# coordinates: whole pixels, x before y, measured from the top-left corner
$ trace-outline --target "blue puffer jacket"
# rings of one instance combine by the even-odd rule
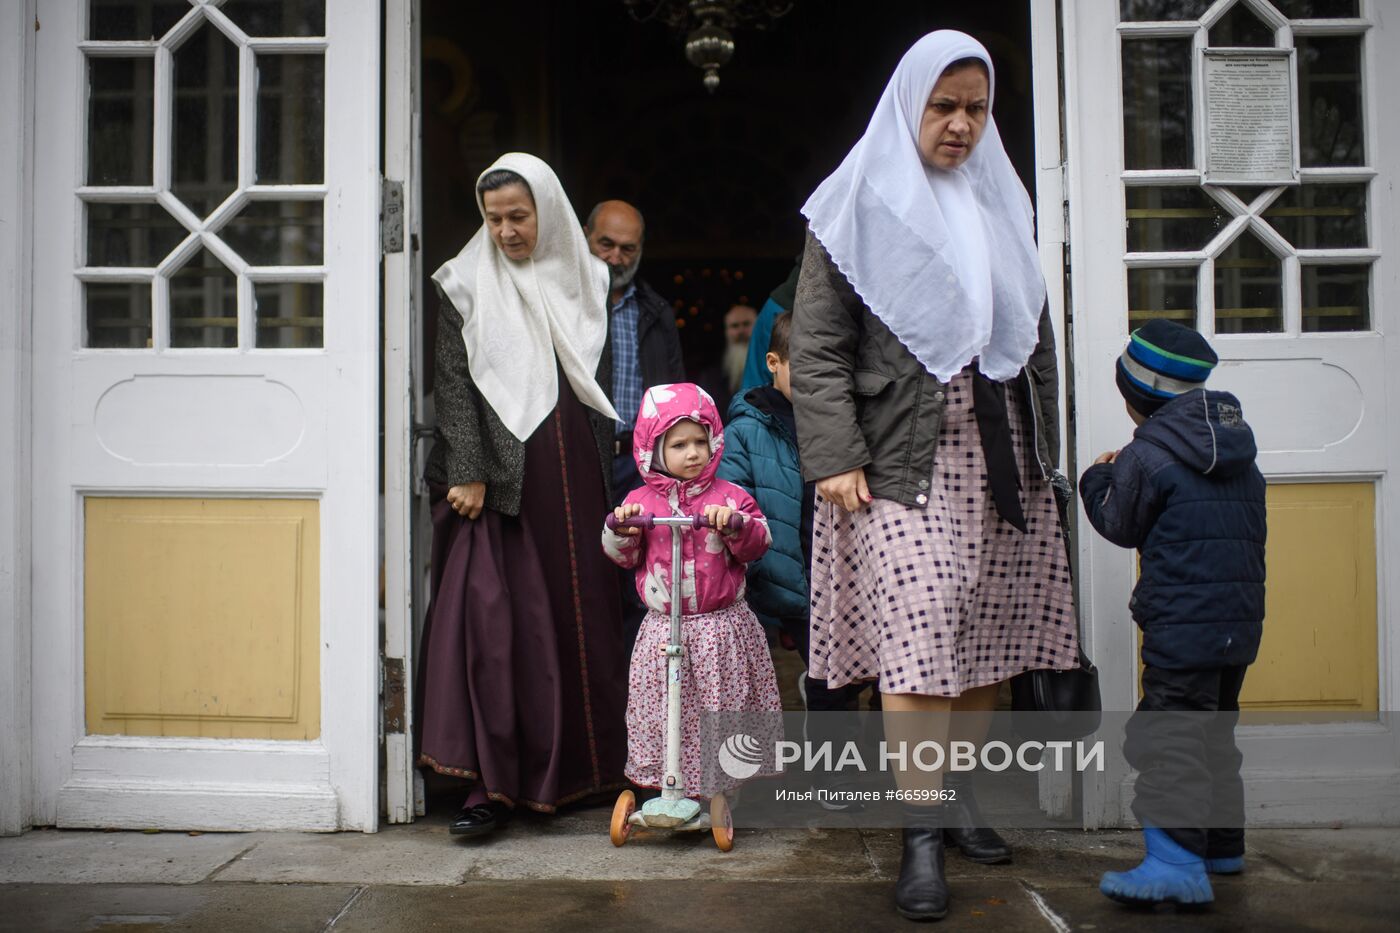
[[[732,399],[725,431],[725,452],[717,475],[744,488],[754,496],[769,523],[773,543],[761,559],[749,564],[747,600],[752,608],[770,624],[785,618],[805,618],[808,613],[808,585],[803,544],[804,485],[801,475],[790,403],[773,387],[759,387]],[[785,418],[779,413],[784,405],[787,409]]]
[[[1261,638],[1265,596],[1265,480],[1255,464],[1256,444],[1236,398],[1231,393],[1201,390],[1191,391],[1167,403],[1141,425],[1113,463],[1090,466],[1080,481],[1081,497],[1093,527],[1116,545],[1140,549],[1141,571],[1129,608],[1142,633],[1142,658],[1147,665],[1169,669],[1200,669],[1252,664]]]

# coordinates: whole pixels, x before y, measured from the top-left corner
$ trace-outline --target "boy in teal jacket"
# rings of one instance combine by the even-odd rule
[[[747,600],[766,624],[779,624],[800,646],[805,640],[809,602],[806,552],[811,529],[813,487],[803,482],[799,464],[795,424],[788,379],[787,338],[792,325],[790,311],[775,318],[766,359],[775,384],[758,387],[735,397],[730,406],[725,429],[726,452],[717,475],[751,492],[768,519],[773,541],[768,553],[749,566]]]
[[[768,521],[773,543],[761,559],[749,564],[746,599],[765,624],[776,624],[794,643],[806,665],[808,658],[809,626],[809,567],[815,485],[802,482],[790,385],[788,343],[793,314],[789,311],[775,317],[765,360],[774,384],[751,389],[731,401],[725,429],[725,455],[717,475],[751,492]],[[862,685],[856,684],[836,690],[827,689],[826,682],[805,676],[799,685],[808,712],[853,710]],[[846,810],[845,804],[824,807]]]

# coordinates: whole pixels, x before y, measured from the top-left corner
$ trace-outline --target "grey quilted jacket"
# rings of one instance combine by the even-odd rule
[[[936,380],[862,300],[809,230],[797,290],[790,344],[791,379],[803,475],[812,482],[863,466],[871,495],[915,507],[926,507],[947,385]],[[1033,416],[1037,458],[1043,476],[1050,476],[1059,460],[1058,371],[1048,306],[1041,314],[1039,343],[1015,383]]]

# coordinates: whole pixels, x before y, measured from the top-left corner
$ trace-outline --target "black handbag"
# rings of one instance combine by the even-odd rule
[[[1023,737],[1040,741],[1070,741],[1082,738],[1097,730],[1101,721],[1101,700],[1097,669],[1085,652],[1081,627],[1078,633],[1078,667],[1067,670],[1038,669],[1024,672],[1011,678],[1013,725]],[[1068,531],[1068,510],[1073,500],[1073,486],[1065,476],[1057,471],[1051,481],[1057,504],[1068,557],[1072,560]]]

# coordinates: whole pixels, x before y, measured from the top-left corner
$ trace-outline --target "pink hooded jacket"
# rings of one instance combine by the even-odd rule
[[[629,493],[623,504],[640,504],[644,514],[688,516],[702,514],[708,505],[726,506],[744,513],[749,519],[740,532],[725,535],[712,529],[682,530],[682,615],[694,615],[725,609],[745,594],[745,564],[762,556],[772,542],[766,519],[751,496],[735,484],[715,478],[724,447],[722,424],[714,402],[705,391],[692,383],[653,386],[644,395],[633,433],[634,456],[645,485]],[[636,587],[647,608],[669,615],[671,586],[671,528],[655,527],[637,536],[623,536],[603,528],[602,545],[608,557],[622,567],[636,570]],[[670,428],[685,418],[699,423],[709,435],[711,458],[697,477],[682,481],[660,471],[661,463],[653,464],[659,443]]]

